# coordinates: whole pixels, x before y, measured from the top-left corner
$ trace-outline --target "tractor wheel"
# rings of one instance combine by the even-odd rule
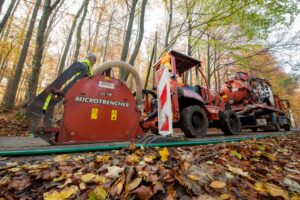
[[[221,119],[221,129],[225,135],[233,135],[239,133],[241,129],[241,124],[239,119],[236,113],[234,112],[228,111],[226,111],[222,114]]]
[[[280,131],[280,125],[279,124],[277,115],[274,113],[272,113],[272,117],[273,129],[274,127],[273,131],[278,132]]]
[[[252,132],[257,132],[257,128],[252,128],[252,130],[251,128]]]
[[[208,119],[205,112],[200,106],[194,105],[193,106],[189,106],[181,110],[180,115],[181,119],[180,124],[181,122],[181,128],[183,131],[186,137],[191,138],[195,138],[203,136],[207,133],[208,123]]]
[[[283,127],[285,131],[290,131],[291,129],[289,122],[287,125],[286,123]]]
[[[152,128],[150,129],[153,134],[155,135],[159,135],[159,130],[155,128]]]

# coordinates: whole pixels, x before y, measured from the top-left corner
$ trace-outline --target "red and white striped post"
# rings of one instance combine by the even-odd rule
[[[171,65],[170,62],[170,56],[166,53],[161,60],[161,66],[156,72],[157,89],[158,99],[158,126],[159,134],[163,135],[164,136],[173,134],[172,117],[171,97],[170,90],[170,83],[169,79],[170,75],[169,69]]]

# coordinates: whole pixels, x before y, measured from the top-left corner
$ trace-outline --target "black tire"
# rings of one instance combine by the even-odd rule
[[[181,110],[180,115],[181,119],[180,122],[181,128],[183,131],[186,137],[191,138],[196,138],[204,136],[207,132],[208,126],[208,120],[207,116],[205,112],[201,107],[197,105],[192,105],[194,106],[189,106]]]
[[[159,133],[158,129],[154,128],[150,128],[151,132],[155,135],[159,135]]]
[[[285,131],[290,131],[291,129],[289,122],[288,124],[284,124],[283,128],[284,128]]]
[[[280,130],[280,125],[279,124],[277,115],[274,113],[272,113],[272,117],[273,129],[275,132],[279,132]]]
[[[257,128],[251,128],[252,132],[257,132]]]
[[[241,124],[239,118],[235,112],[227,111],[225,111],[221,116],[221,129],[225,135],[233,135],[239,133],[241,130]]]

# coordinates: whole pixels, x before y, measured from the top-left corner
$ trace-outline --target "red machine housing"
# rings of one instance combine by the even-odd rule
[[[139,123],[141,119],[141,112],[136,110],[136,106],[135,99],[131,92],[126,85],[117,79],[100,75],[94,75],[96,76],[83,78],[75,84],[68,92],[65,97],[63,117],[61,121],[61,127],[58,135],[54,142],[58,144],[83,143],[90,142],[105,142],[130,141],[144,135]]]
[[[289,114],[288,110],[289,104],[287,100],[281,100],[278,96],[273,94],[271,87],[271,85],[267,80],[256,77],[243,72],[237,72],[233,77],[233,78],[227,81],[222,85],[219,93],[222,97],[225,103],[229,103],[234,111],[239,115],[243,128],[256,128],[260,127],[275,126],[277,130],[281,127],[289,129],[290,125]],[[264,120],[264,124],[260,123]]]

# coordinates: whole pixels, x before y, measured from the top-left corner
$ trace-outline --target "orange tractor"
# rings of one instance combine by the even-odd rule
[[[104,63],[97,69],[92,77],[84,77],[78,81],[73,85],[66,85],[67,81],[71,79],[73,75],[84,70],[80,63],[76,63],[68,69],[31,102],[27,108],[27,115],[29,119],[31,130],[41,135],[41,127],[43,131],[42,136],[48,140],[55,144],[85,143],[94,142],[111,142],[135,140],[144,136],[146,132],[150,129],[154,132],[158,132],[158,96],[156,91],[157,81],[154,80],[154,86],[153,90],[142,90],[140,77],[134,68],[126,63],[120,61]],[[191,86],[182,84],[179,80],[180,78],[184,79],[184,72],[194,69],[202,74],[204,80],[206,80],[200,70],[201,65],[200,61],[175,51],[171,51],[162,57],[153,67],[154,73],[163,67],[165,62],[169,62],[169,78],[171,98],[171,106],[173,127],[177,127],[182,129],[186,137],[200,137],[207,133],[207,127],[213,127],[220,128],[226,134],[234,134],[240,131],[240,124],[239,119],[236,113],[230,110],[230,106],[226,106],[220,95],[200,85]],[[107,71],[114,67],[123,68],[131,73],[135,81],[136,89],[135,96],[121,80],[105,75]],[[53,117],[53,110],[58,102],[63,102],[63,112],[62,117],[54,126]],[[47,110],[42,113],[42,107],[48,94],[52,94],[52,99]]]
[[[272,91],[271,84],[267,80],[256,77],[243,72],[237,72],[233,77],[233,78],[225,82],[221,87],[220,94],[224,100],[224,102],[229,103],[232,109],[238,116],[241,122],[242,128],[247,129],[251,129],[256,132],[258,128],[266,130],[272,129],[278,131],[282,128],[287,131],[289,131],[291,126],[289,109],[290,105],[288,100],[284,99],[280,99],[278,95],[274,95]]]

